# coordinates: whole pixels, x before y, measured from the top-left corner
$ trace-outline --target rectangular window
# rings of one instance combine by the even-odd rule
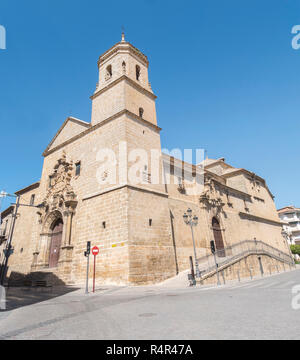
[[[3,235],[5,236],[7,231],[8,221],[7,219],[5,222],[5,225]]]
[[[53,186],[52,185],[53,176],[49,176],[49,183],[48,184],[49,188]]]
[[[30,201],[30,205],[34,205],[35,198],[35,194],[32,194],[31,197]]]
[[[75,175],[78,176],[80,175],[81,167],[81,162],[77,162],[75,165],[76,169],[75,171]]]

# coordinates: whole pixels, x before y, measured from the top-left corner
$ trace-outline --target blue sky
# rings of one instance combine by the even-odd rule
[[[218,0],[214,1],[138,0],[131,1],[61,0],[0,0],[0,24],[5,26],[7,33],[7,50],[0,50],[0,130],[1,162],[0,189],[12,192],[40,179],[43,158],[41,154],[67,116],[71,115],[90,122],[91,104],[89,97],[94,90],[97,80],[97,58],[120,39],[122,25],[125,25],[126,39],[146,54],[150,62],[149,74],[152,87],[158,97],[157,104],[158,123],[162,128],[162,146],[168,148],[205,148],[210,158],[224,157],[233,166],[246,168],[265,178],[274,195],[277,207],[293,204],[300,206],[299,180],[300,176],[299,158],[300,80],[300,52],[291,48],[291,28],[300,22],[300,2],[296,0]]]

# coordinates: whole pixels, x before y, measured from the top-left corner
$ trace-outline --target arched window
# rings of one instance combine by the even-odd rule
[[[30,205],[34,205],[35,198],[35,194],[32,194],[31,197],[30,201]]]
[[[136,80],[140,81],[139,80],[140,78],[140,74],[141,70],[139,65],[136,65]]]
[[[144,109],[140,107],[139,110],[139,116],[142,117],[143,117]]]
[[[79,161],[75,163],[75,176],[79,176],[81,171],[81,162]]]
[[[106,73],[105,78],[107,80],[111,78],[112,76],[112,66],[110,65],[108,65],[106,69]]]
[[[126,64],[124,60],[122,63],[122,69],[123,73],[126,73]]]

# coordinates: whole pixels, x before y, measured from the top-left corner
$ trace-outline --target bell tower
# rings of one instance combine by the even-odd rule
[[[107,217],[109,212],[115,217],[116,212],[122,215],[122,223],[126,230],[120,237],[126,245],[123,251],[127,274],[127,282],[132,283],[151,283],[175,274],[174,256],[172,256],[173,246],[171,235],[170,213],[168,205],[168,195],[162,179],[163,175],[160,134],[161,129],[157,127],[155,97],[148,80],[148,59],[144,54],[128,42],[123,33],[121,41],[105,52],[98,60],[99,80],[95,91],[92,97],[92,126],[99,127],[99,145],[113,150],[116,156],[117,172],[117,184],[108,187],[100,198],[101,204],[106,202],[110,207],[103,207],[103,217]],[[108,168],[107,175],[112,171]],[[165,268],[170,269],[167,274]]]
[[[148,78],[148,69],[149,63],[147,57],[142,52],[126,41],[124,33],[122,33],[122,38],[120,42],[116,44],[99,57],[98,64],[99,74],[99,78],[96,89],[92,97],[92,125],[95,125],[105,120],[126,110],[131,113],[157,126],[156,118],[155,97],[151,88]]]

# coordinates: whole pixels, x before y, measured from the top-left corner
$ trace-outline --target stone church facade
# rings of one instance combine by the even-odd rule
[[[121,41],[99,57],[99,81],[92,97],[92,117],[90,123],[71,117],[67,118],[44,152],[44,162],[40,181],[16,192],[23,204],[40,205],[36,207],[20,206],[12,242],[14,252],[9,259],[7,276],[40,272],[52,272],[62,283],[77,284],[84,282],[86,271],[85,253],[87,241],[101,250],[97,258],[97,279],[100,283],[141,284],[158,283],[190,267],[189,257],[194,254],[190,227],[185,224],[183,215],[189,207],[200,221],[194,230],[197,258],[210,253],[210,242],[214,240],[218,250],[246,240],[260,240],[288,255],[287,245],[281,233],[282,224],[278,217],[273,198],[264,179],[242,168],[235,168],[226,163],[224,159],[206,159],[196,166],[161,153],[160,129],[157,123],[155,103],[156,98],[148,80],[148,58],[126,40],[123,36]],[[128,155],[137,149],[142,150],[151,164],[150,157],[156,154],[156,169],[144,164],[136,169],[142,179],[141,183],[133,183],[128,180],[128,169],[137,159],[130,159]],[[12,207],[2,213],[1,238],[1,252],[6,245],[13,211]],[[201,192],[188,191],[188,179],[194,179],[198,173],[202,174]],[[103,155],[98,149],[109,149],[117,156],[110,160],[110,153]],[[113,174],[118,178],[115,182],[107,181]],[[154,181],[154,171],[159,181]],[[105,160],[111,167],[105,168]],[[170,181],[162,181],[167,177]]]

